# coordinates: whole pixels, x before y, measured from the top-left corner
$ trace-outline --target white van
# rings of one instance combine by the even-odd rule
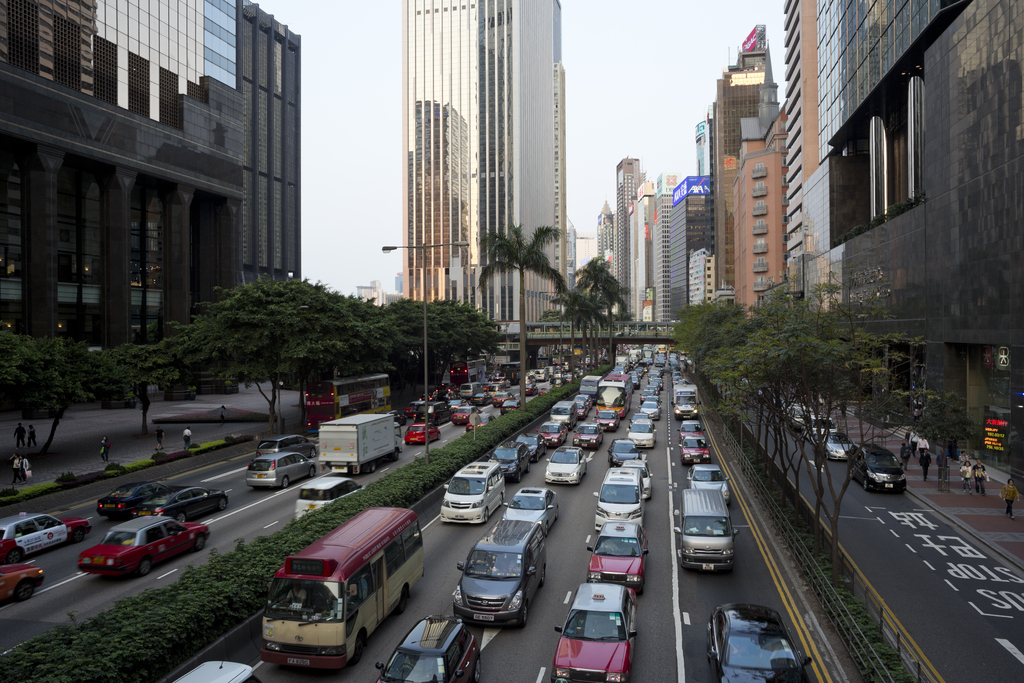
[[[577,407],[575,401],[558,401],[552,408],[550,412],[550,420],[554,422],[565,422],[568,428],[571,432],[575,428],[577,421]]]
[[[505,481],[499,464],[496,460],[486,462],[475,462],[460,469],[444,487],[446,491],[441,504],[440,517],[443,522],[486,523],[491,513],[499,508],[504,500]]]
[[[296,503],[295,516],[300,517],[306,513],[324,506],[333,501],[360,490],[362,485],[349,478],[335,475],[327,475],[305,484],[300,490],[299,497]]]
[[[598,500],[595,517],[595,529],[599,531],[606,522],[631,521],[643,526],[644,508],[641,474],[635,469],[612,468],[606,473],[600,491],[593,494]]]

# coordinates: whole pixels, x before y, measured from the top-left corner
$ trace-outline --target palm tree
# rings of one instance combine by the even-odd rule
[[[481,269],[479,287],[484,292],[493,277],[499,274],[519,273],[520,375],[520,405],[525,405],[525,384],[523,380],[527,369],[525,280],[527,271],[550,281],[558,293],[565,291],[566,287],[563,275],[550,265],[546,250],[560,235],[559,229],[549,226],[542,226],[535,229],[527,237],[522,226],[510,225],[505,232],[484,233],[480,241],[481,252],[487,257],[487,264]]]
[[[602,259],[592,259],[576,273],[577,287],[594,295],[600,303],[600,307],[607,311],[606,318],[609,328],[609,344],[608,349],[609,359],[614,358],[613,341],[613,334],[614,310],[616,306],[624,308],[628,305],[625,300],[628,289],[620,283],[612,273],[609,262]]]
[[[586,293],[578,289],[573,289],[564,292],[551,302],[562,307],[562,316],[570,322],[570,382],[574,379],[575,374],[574,355],[575,330],[578,326],[582,333],[588,320],[595,309],[590,299]]]

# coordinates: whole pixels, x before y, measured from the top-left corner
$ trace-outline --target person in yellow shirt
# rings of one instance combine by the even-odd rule
[[[1014,501],[1019,499],[1020,495],[1014,484],[1013,479],[1008,479],[1007,484],[1002,487],[1000,495],[1006,503],[1006,514],[1010,519],[1014,519],[1014,517],[1012,508]]]

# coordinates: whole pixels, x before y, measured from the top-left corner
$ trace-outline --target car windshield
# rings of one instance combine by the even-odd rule
[[[540,496],[532,495],[528,496],[524,495],[522,496],[516,495],[509,505],[509,509],[537,510],[541,510],[545,509],[544,498]]]
[[[256,459],[251,461],[248,468],[251,471],[269,471],[274,461],[269,459]]]
[[[636,461],[632,463],[626,463],[625,468],[635,470],[639,472],[642,478],[649,478],[650,474],[646,468],[646,466],[642,465],[642,461]]]
[[[298,579],[274,578],[269,588],[265,614],[266,619],[281,619],[297,621],[324,622],[339,622],[344,620],[344,603],[339,582]]]
[[[563,629],[562,635],[566,637],[580,640],[601,641],[626,641],[626,632],[622,614],[618,612],[607,612],[584,610],[574,610],[569,616]]]
[[[641,422],[637,422],[632,425],[629,432],[636,433],[645,434],[654,433],[654,428],[652,424],[648,422],[645,421]]]
[[[617,441],[612,446],[612,452],[616,454],[638,454],[639,452],[633,442],[629,441]]]
[[[264,440],[266,441],[261,441],[257,447],[257,450],[277,450],[280,446],[280,442],[275,440]]]
[[[560,464],[577,464],[579,461],[579,456],[575,451],[564,449],[559,449],[552,454],[550,460],[551,463]]]
[[[119,487],[109,494],[109,497],[117,498],[132,497],[135,495],[135,491],[139,488],[139,485],[127,485]]]
[[[618,413],[613,410],[601,410],[597,412],[597,417],[603,419],[614,419],[618,417]]]
[[[520,578],[522,572],[522,554],[510,552],[494,552],[478,549],[474,549],[466,563],[464,572],[465,576],[498,579]]]
[[[653,401],[645,401],[642,405],[642,409],[649,410],[657,410],[658,406],[657,402]]]
[[[701,424],[698,422],[682,422],[680,428],[680,432],[702,432],[703,430]]]
[[[630,484],[604,484],[601,490],[600,501],[613,504],[634,504],[639,503],[640,499],[639,491],[637,486]]]
[[[703,536],[718,537],[727,536],[731,534],[730,522],[728,517],[696,516],[686,516],[684,520],[684,534],[691,536]]]
[[[540,427],[540,432],[545,433],[553,433],[561,431],[561,423],[545,423]]]
[[[868,464],[872,466],[884,468],[898,468],[899,466],[894,455],[887,453],[871,453],[868,457]]]
[[[689,437],[685,439],[682,444],[684,448],[708,448],[707,443],[705,439],[696,437]]]
[[[516,438],[517,443],[518,442],[524,443],[530,446],[537,446],[539,442],[539,437],[535,435],[531,436],[527,435],[521,435]]]
[[[786,639],[780,635],[772,634],[739,632],[730,634],[727,650],[725,654],[725,663],[729,666],[740,668],[776,670],[794,668],[798,666],[795,653]]]
[[[422,432],[424,429],[422,425],[413,425],[408,428],[408,432],[412,432],[413,433],[418,432]]]
[[[693,471],[692,480],[704,482],[718,482],[725,481],[725,478],[723,474],[720,470],[710,470],[698,469]]]
[[[615,408],[623,407],[625,404],[625,390],[620,387],[608,386],[598,388],[598,402],[603,405]]]
[[[101,544],[106,545],[133,546],[135,542],[136,538],[135,532],[112,530],[106,534]]]
[[[383,671],[382,681],[408,683],[431,683],[445,679],[444,657],[440,656],[397,650]]]
[[[601,432],[600,428],[595,425],[585,424],[577,427],[576,434],[597,434]]]
[[[597,541],[595,548],[594,553],[598,555],[621,557],[637,557],[641,556],[639,543],[636,538],[628,537],[601,536]]]
[[[557,405],[552,408],[551,413],[553,415],[568,415],[570,409],[566,406],[557,406]]]
[[[451,481],[446,492],[456,495],[478,495],[483,494],[485,490],[486,480],[479,478],[455,477]]]
[[[459,414],[471,414],[474,409],[468,406],[459,406],[455,412]]]
[[[501,461],[515,461],[518,456],[518,450],[514,448],[499,448],[494,450],[494,459]]]
[[[843,445],[853,445],[853,443],[848,436],[842,433],[832,433],[829,437],[829,442],[831,443]]]

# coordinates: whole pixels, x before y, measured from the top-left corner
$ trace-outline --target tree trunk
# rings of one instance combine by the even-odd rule
[[[834,515],[830,516],[831,539],[831,564],[832,568],[831,577],[833,588],[839,588],[840,584],[840,563],[838,525],[839,514],[837,509]]]
[[[520,372],[519,391],[520,395],[519,404],[522,409],[525,409],[526,404],[525,385],[523,378],[527,364],[527,349],[526,344],[527,336],[525,327],[526,313],[525,290],[525,269],[519,269],[519,316],[520,338]]]
[[[141,403],[142,411],[142,422],[141,435],[148,435],[148,411],[151,403],[148,394],[148,384],[141,384],[136,387],[136,392]]]
[[[575,355],[574,351],[575,341],[575,335],[574,322],[570,320],[570,337],[569,360],[569,382],[573,381],[575,377]]]
[[[51,425],[50,431],[47,439],[38,454],[39,455],[44,455],[48,453],[48,450],[53,440],[56,429],[62,418],[65,412],[66,408],[61,408],[56,413]]]

